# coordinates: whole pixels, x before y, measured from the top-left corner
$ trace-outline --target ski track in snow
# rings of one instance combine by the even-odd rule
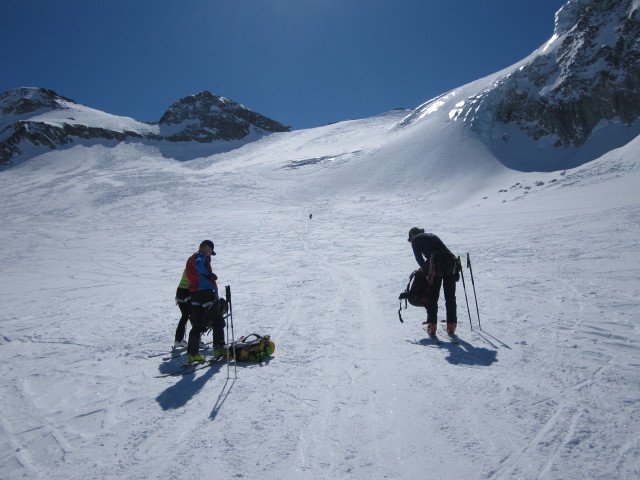
[[[309,478],[426,478],[529,479],[636,478],[639,472],[639,325],[638,201],[589,209],[566,203],[551,209],[534,199],[518,199],[504,205],[443,210],[429,205],[429,195],[386,194],[352,197],[337,194],[341,183],[354,182],[320,163],[292,170],[213,168],[207,160],[179,163],[153,156],[145,149],[129,146],[110,149],[79,149],[81,156],[55,152],[0,175],[3,216],[2,300],[0,430],[0,478]],[[202,238],[213,238],[218,255],[212,260],[221,285],[232,285],[235,335],[270,334],[277,345],[273,359],[260,365],[237,364],[237,379],[228,379],[226,362],[180,377],[155,378],[178,367],[183,358],[166,362],[147,356],[169,348],[179,315],[172,299],[185,262]],[[479,331],[470,276],[464,271],[473,326],[471,331],[461,282],[457,286],[460,345],[430,346],[420,325],[426,313],[410,306],[399,323],[396,300],[415,264],[405,233],[415,224],[434,231],[457,253],[471,252],[482,325]],[[311,178],[311,171],[327,178],[305,184],[306,194],[300,193],[299,181]],[[586,191],[575,190],[578,199],[589,197]]]

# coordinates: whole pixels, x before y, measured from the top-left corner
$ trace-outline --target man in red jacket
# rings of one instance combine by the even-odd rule
[[[210,327],[212,327],[214,356],[223,352],[225,343],[224,336],[225,322],[219,306],[218,288],[216,283],[217,277],[212,271],[211,262],[211,256],[216,255],[213,242],[205,239],[200,245],[198,250],[188,260],[186,266],[186,273],[189,284],[189,290],[191,294],[190,321],[192,326],[189,336],[187,350],[187,361],[191,363],[204,360],[204,356],[199,353],[200,336]]]

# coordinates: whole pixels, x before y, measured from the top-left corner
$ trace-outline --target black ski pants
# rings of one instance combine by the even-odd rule
[[[180,342],[184,340],[185,336],[186,329],[186,325],[189,319],[190,301],[190,293],[188,289],[178,288],[176,294],[176,301],[181,313],[181,317],[178,323],[175,334],[175,341]]]
[[[216,292],[212,290],[201,290],[203,291],[191,292],[191,303],[189,319],[191,323],[191,329],[189,335],[187,350],[188,354],[195,355],[199,353],[199,344],[201,336],[208,328],[212,328],[214,347],[224,345],[225,341],[224,334],[225,321],[219,307],[218,297]]]
[[[438,309],[438,303],[441,286],[443,290],[445,299],[447,323],[457,324],[457,308],[455,290],[456,292],[456,279],[455,275],[447,274],[443,276],[436,275],[432,283],[429,287],[429,292],[427,306],[427,323],[437,323]]]
[[[181,313],[181,317],[178,323],[175,334],[175,341],[179,342],[183,341],[185,337],[186,327],[187,322],[189,319],[189,313],[190,309],[189,304],[185,303],[177,303]]]

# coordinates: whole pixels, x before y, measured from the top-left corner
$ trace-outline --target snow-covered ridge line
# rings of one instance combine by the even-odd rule
[[[526,58],[502,71],[435,98],[418,107],[399,126],[404,127],[424,120],[439,110],[446,112],[450,118],[441,118],[442,122],[459,121],[478,134],[505,164],[514,167],[518,164],[518,153],[523,142],[538,144],[541,158],[553,157],[554,161],[540,164],[541,169],[560,168],[591,160],[605,152],[601,149],[594,155],[585,154],[583,147],[597,135],[610,138],[607,149],[619,148],[640,133],[640,23],[637,0],[571,0],[557,12],[554,34],[548,41]],[[596,131],[609,129],[608,136]],[[581,160],[569,160],[577,155]]]
[[[20,88],[0,94],[0,155],[0,164],[10,164],[13,158],[21,154],[25,145],[45,146],[51,149],[74,143],[75,139],[115,140],[119,141],[136,140],[183,142],[195,141],[201,143],[208,143],[220,140],[224,141],[239,140],[258,134],[289,131],[289,128],[228,99],[205,92],[183,98],[171,105],[158,123],[143,123],[130,118],[113,115],[81,105],[50,90],[38,88]]]

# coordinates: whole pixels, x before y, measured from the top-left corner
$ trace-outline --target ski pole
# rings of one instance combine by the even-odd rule
[[[230,318],[230,313],[231,309],[229,288],[227,285],[226,290],[226,296],[227,306],[228,310],[227,319]],[[227,346],[226,350],[227,362],[227,379],[229,379],[230,375],[229,373],[230,369],[229,365],[230,361],[229,354],[229,349]],[[229,346],[229,322],[226,322],[226,342]]]
[[[482,330],[480,321],[480,317],[475,286],[472,268],[469,253],[467,253],[467,266],[470,270],[471,277],[474,294],[475,301],[476,305],[478,320],[478,322],[480,330]]]
[[[463,271],[461,265],[461,260],[459,255],[457,260],[460,267],[460,270],[463,286],[467,308],[468,316],[469,316],[470,326],[471,330],[473,330],[472,323],[469,306],[467,295],[466,288]]]
[[[231,291],[230,286],[226,286],[225,289],[226,298],[228,303],[229,313],[229,321],[231,328],[231,348],[233,349],[234,367],[234,377],[237,378],[237,365],[235,347],[235,341],[233,323],[232,308]],[[227,349],[228,365],[228,379],[229,377],[229,349]],[[229,325],[227,325],[227,333],[229,328]]]

